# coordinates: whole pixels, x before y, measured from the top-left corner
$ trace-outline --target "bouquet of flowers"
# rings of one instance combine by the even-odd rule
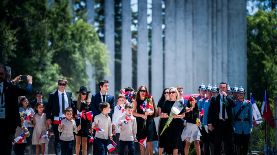
[[[168,128],[172,121],[175,115],[181,114],[180,113],[183,109],[185,106],[182,101],[183,100],[179,100],[175,102],[172,107],[171,110],[169,117],[160,135],[162,135],[167,128]]]
[[[132,97],[134,93],[133,91],[125,91],[125,89],[121,89],[120,92],[121,94],[125,96],[126,100],[130,103],[132,103]]]
[[[154,111],[152,110],[154,107],[153,101],[153,97],[151,95],[147,94],[146,93],[146,98],[142,105],[140,105],[141,110],[143,110],[143,112],[149,112],[149,113]]]

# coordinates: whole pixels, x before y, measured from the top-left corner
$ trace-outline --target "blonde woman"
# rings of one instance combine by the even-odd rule
[[[170,87],[168,93],[169,91],[169,100],[165,101],[164,105],[161,108],[160,119],[161,117],[159,132],[160,137],[159,142],[159,155],[163,155],[164,149],[168,155],[169,154],[178,155],[178,143],[181,133],[183,129],[183,123],[182,118],[186,117],[185,116],[184,107],[183,110],[177,115],[173,115],[173,119],[169,126],[169,127],[166,128],[162,134],[161,133],[165,125],[166,124],[171,113],[171,110],[173,106],[176,101],[179,102],[179,93],[176,87]]]

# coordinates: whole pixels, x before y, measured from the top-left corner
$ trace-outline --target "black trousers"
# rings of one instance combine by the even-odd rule
[[[1,154],[10,155],[12,150],[12,144],[14,137],[14,133],[11,133],[11,130],[8,130],[8,129],[4,127],[0,127],[0,138],[1,136],[0,143],[0,148]],[[2,120],[0,120],[0,124],[5,124],[2,122],[6,122]]]
[[[58,130],[58,125],[56,124],[52,124],[52,128],[54,133],[55,138],[54,143],[55,154],[58,155],[62,154],[61,153],[61,145],[60,138],[60,134]]]
[[[217,155],[221,155],[222,148],[225,153],[225,155],[233,155],[233,149],[232,132],[233,130],[231,122],[227,121],[219,121],[219,122],[215,128],[214,131],[214,154]],[[223,148],[222,146],[223,143]]]
[[[234,134],[235,144],[235,149],[237,153],[237,155],[247,155],[249,144],[250,134]]]
[[[14,144],[13,148],[14,147],[13,149],[15,153],[15,155],[24,155],[25,153],[25,151],[26,143],[23,143],[19,144]]]
[[[135,149],[134,142],[132,141],[120,141],[119,144],[119,155],[124,155],[125,149],[127,145],[128,147],[128,155],[135,155]]]
[[[73,145],[74,141],[61,141],[61,151],[62,155],[73,155]]]

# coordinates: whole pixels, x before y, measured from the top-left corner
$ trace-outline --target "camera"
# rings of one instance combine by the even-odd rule
[[[27,76],[29,75],[21,75],[20,77],[20,81],[25,82],[27,82]]]

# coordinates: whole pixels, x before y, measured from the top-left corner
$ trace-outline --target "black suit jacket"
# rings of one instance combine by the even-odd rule
[[[208,124],[212,124],[215,128],[218,125],[219,121],[220,105],[220,95],[219,95],[215,97],[212,97],[211,102],[209,109],[208,116]],[[235,105],[234,101],[230,98],[232,97],[227,96],[226,99],[227,101],[226,106],[226,110],[228,117],[228,119],[226,120],[228,123],[232,123],[232,117],[233,119],[232,113],[232,109]]]
[[[53,121],[54,116],[59,116],[60,109],[59,105],[59,101],[58,90],[57,90],[54,92],[49,94],[48,102],[46,106],[46,115],[47,119],[52,119]],[[70,92],[66,92],[68,99],[68,103],[70,108],[72,105],[72,93]]]
[[[94,117],[95,116],[101,113],[101,111],[99,109],[99,105],[102,101],[100,92],[98,93],[97,93],[93,95],[92,96],[91,100],[90,109],[93,113]],[[107,101],[110,105],[111,111],[109,115],[112,119],[112,115],[114,110],[114,96],[108,94],[106,97],[106,103]]]
[[[35,107],[38,102],[37,103],[37,99],[35,99],[31,101],[30,104],[33,109],[37,108]],[[47,101],[46,100],[42,100],[43,103],[46,108]]]
[[[6,134],[12,134],[14,133],[17,126],[21,126],[20,119],[19,110],[18,97],[21,96],[25,96],[31,94],[32,90],[32,85],[30,84],[29,83],[26,89],[21,88],[16,85],[15,85],[10,82],[4,82],[3,86],[3,90],[5,97],[5,104],[6,114],[6,118],[5,120],[1,120],[2,123],[6,123],[5,124],[1,124],[8,130],[5,131],[10,132]]]

